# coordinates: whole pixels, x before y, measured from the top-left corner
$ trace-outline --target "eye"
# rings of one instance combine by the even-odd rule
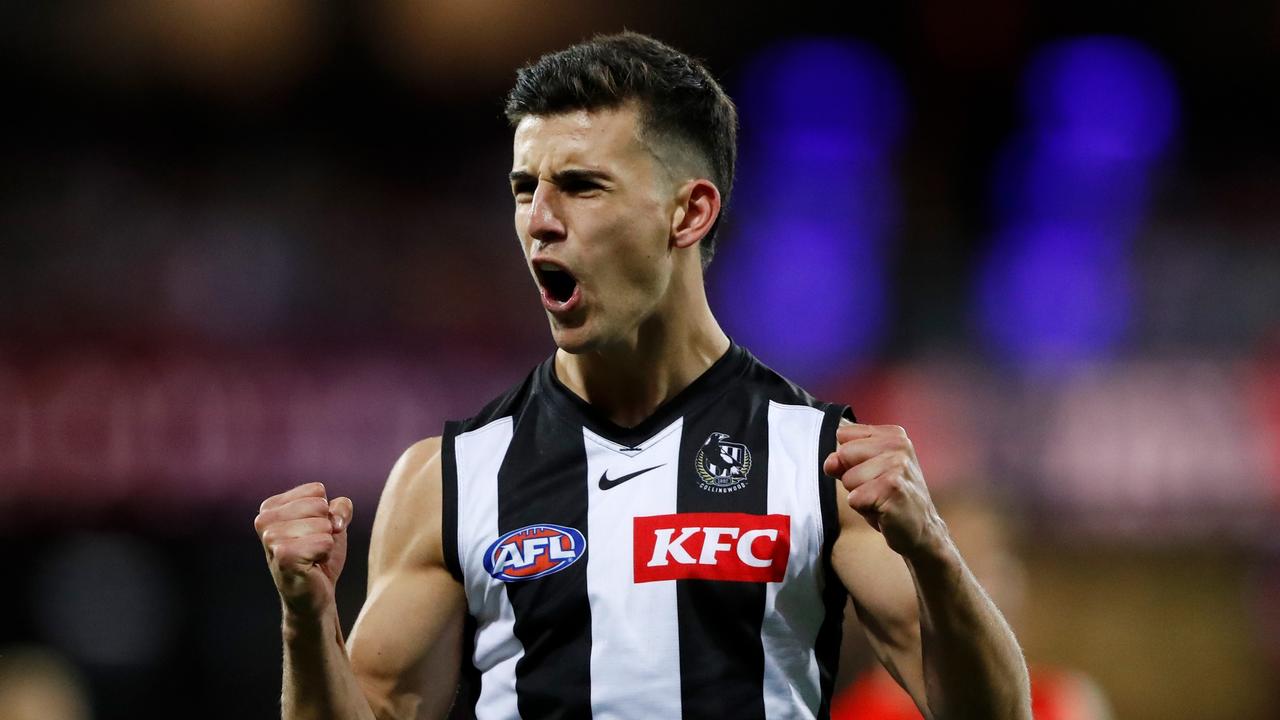
[[[603,189],[601,185],[593,181],[587,180],[574,180],[562,183],[562,189],[566,192],[575,195],[582,196],[586,195],[589,196]]]
[[[512,184],[512,192],[513,196],[517,202],[527,202],[531,201],[534,192],[536,188],[536,182],[532,181],[519,181]]]

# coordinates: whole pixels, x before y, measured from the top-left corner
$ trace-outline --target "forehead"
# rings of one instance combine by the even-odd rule
[[[639,157],[648,155],[638,136],[637,111],[628,105],[618,108],[588,111],[578,110],[547,116],[525,116],[515,130],[513,146],[513,168],[537,172],[545,165],[556,166],[569,165],[598,168],[634,161]]]

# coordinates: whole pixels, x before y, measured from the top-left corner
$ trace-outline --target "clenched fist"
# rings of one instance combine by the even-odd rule
[[[946,530],[931,500],[913,445],[902,427],[887,425],[869,425],[853,423],[837,428],[837,449],[825,459],[823,469],[826,474],[839,480],[849,492],[848,504],[865,518],[870,525],[883,534],[889,547],[899,554],[908,557],[935,548],[946,536]]]
[[[334,587],[345,563],[347,548],[347,529],[354,511],[351,501],[343,496],[328,501],[323,483],[309,483],[272,497],[263,502],[254,524],[263,545],[271,572],[287,611],[299,616],[318,617],[335,605]]]

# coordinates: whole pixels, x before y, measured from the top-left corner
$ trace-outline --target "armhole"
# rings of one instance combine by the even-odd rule
[[[818,446],[819,488],[819,497],[823,531],[823,555],[825,563],[829,565],[831,553],[840,531],[840,523],[835,490],[835,482],[821,470],[822,465],[828,455],[836,449],[836,432],[842,417],[857,422],[852,409],[846,405],[829,405],[824,408],[824,413]]]
[[[442,545],[444,561],[447,569],[459,583],[463,581],[458,550],[458,480],[455,449],[455,440],[458,433],[458,423],[451,421],[446,422],[441,446],[442,500]]]
[[[825,405],[818,446],[819,500],[823,531],[823,551],[822,564],[825,583],[822,595],[824,618],[815,641],[814,652],[819,669],[821,700],[817,717],[822,720],[829,720],[835,680],[838,671],[840,650],[843,633],[843,617],[848,594],[832,564],[832,552],[840,531],[839,513],[835,489],[836,482],[821,470],[825,457],[836,449],[836,431],[842,417],[857,421],[849,406],[837,405]]]

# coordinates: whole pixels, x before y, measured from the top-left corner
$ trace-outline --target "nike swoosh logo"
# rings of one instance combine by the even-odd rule
[[[664,465],[658,465],[625,475],[612,480],[607,477],[607,471],[603,472],[599,482],[599,488],[602,490],[607,490],[612,488],[638,476],[663,466]]]

